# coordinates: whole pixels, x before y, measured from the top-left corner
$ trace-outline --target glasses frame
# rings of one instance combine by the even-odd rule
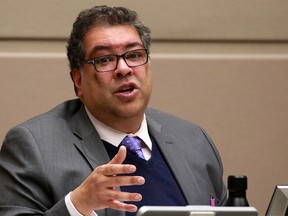
[[[128,51],[122,54],[118,54],[105,55],[96,57],[89,59],[85,59],[81,62],[83,63],[92,64],[96,72],[102,73],[114,71],[118,66],[119,60],[121,57],[124,60],[128,67],[132,68],[140,66],[147,64],[149,57],[149,50],[144,48],[142,49],[137,49]],[[134,66],[130,66],[127,62],[125,56],[128,53],[135,51],[139,51],[137,50],[144,50],[146,54],[146,61],[143,63],[139,65]],[[100,70],[100,71],[96,69],[95,63],[97,59],[105,57],[106,56],[115,56],[117,60],[116,64],[114,69],[108,70]]]

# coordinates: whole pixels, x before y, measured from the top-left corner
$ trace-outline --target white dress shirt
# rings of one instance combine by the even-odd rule
[[[118,147],[121,142],[124,138],[124,137],[128,135],[133,136],[138,136],[142,141],[142,145],[141,145],[144,156],[146,160],[149,160],[151,156],[152,146],[152,142],[149,135],[147,123],[145,114],[139,130],[136,133],[132,134],[127,134],[116,130],[104,124],[98,120],[90,113],[86,107],[85,108],[87,114],[93,125],[99,134],[100,138],[113,145],[117,147]],[[65,203],[69,212],[71,216],[83,216],[83,215],[79,213],[73,204],[70,198],[70,193],[66,195],[65,199]],[[96,212],[92,212],[89,216],[97,216]]]

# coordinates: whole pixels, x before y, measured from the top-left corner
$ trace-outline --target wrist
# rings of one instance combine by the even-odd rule
[[[95,215],[93,209],[89,209],[87,206],[87,202],[84,201],[84,199],[78,198],[77,197],[77,193],[74,192],[76,191],[73,191],[69,193],[69,195],[70,201],[75,210],[79,213],[79,216],[91,216]]]

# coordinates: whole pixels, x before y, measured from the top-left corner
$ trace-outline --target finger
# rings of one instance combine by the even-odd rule
[[[107,165],[103,165],[96,168],[96,172],[101,174],[107,177],[115,176],[121,174],[130,174],[135,172],[136,171],[136,167],[134,165],[126,164],[105,164]]]
[[[141,176],[112,176],[114,177],[110,177],[109,184],[109,186],[115,188],[113,187],[124,186],[142,185],[145,183],[145,178],[144,178]]]
[[[110,164],[122,164],[124,161],[126,157],[126,147],[122,146],[120,146],[120,147],[117,154],[115,155],[109,163]]]
[[[133,205],[134,204],[129,204],[125,203],[115,200],[114,199],[111,203],[110,209],[111,208],[122,211],[132,212],[136,212],[138,210],[137,206]]]
[[[125,192],[113,189],[106,193],[105,197],[109,200],[114,200],[124,202],[122,201],[131,202],[138,202],[142,200],[142,195],[138,193],[133,193]]]

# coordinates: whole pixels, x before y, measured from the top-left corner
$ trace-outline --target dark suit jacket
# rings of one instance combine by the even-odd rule
[[[61,104],[52,110],[39,116],[33,118],[11,129],[7,134],[0,153],[0,216],[12,216],[24,214],[31,215],[63,216],[68,215],[64,199],[65,195],[75,188],[98,166],[110,162],[105,148],[97,132],[90,121],[81,102],[77,99]],[[208,205],[209,196],[212,192],[221,200],[226,198],[226,189],[222,181],[222,164],[218,153],[213,143],[204,131],[196,125],[153,109],[147,109],[146,115],[149,133],[155,139],[183,192],[189,204],[194,205]],[[124,215],[124,213],[110,209],[95,211],[99,216],[110,215]]]

